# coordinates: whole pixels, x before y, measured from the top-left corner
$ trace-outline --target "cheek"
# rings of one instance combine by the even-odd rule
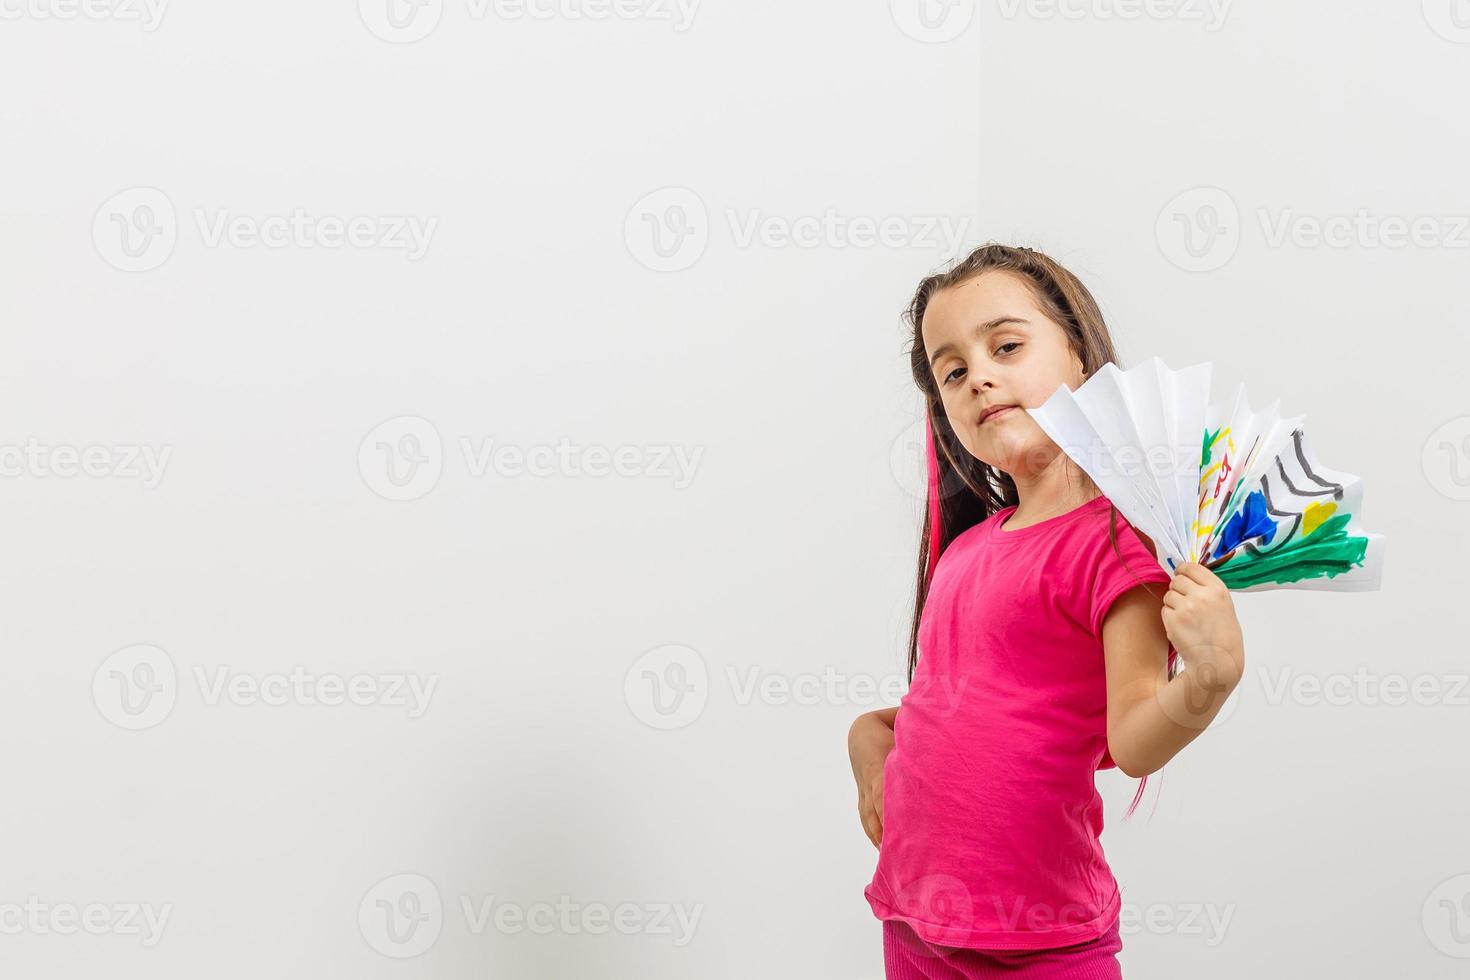
[[[1026,385],[1017,391],[1017,402],[1027,408],[1036,408],[1045,402],[1057,389],[1058,385],[1053,384],[1049,385]]]
[[[941,389],[941,403],[947,419],[951,422],[952,427],[959,431],[965,427],[969,410],[962,395],[950,390]]]

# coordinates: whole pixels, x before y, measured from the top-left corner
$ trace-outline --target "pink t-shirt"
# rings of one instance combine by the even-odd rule
[[[1102,802],[1093,782],[1096,770],[1113,766],[1106,744],[1106,686],[1101,624],[1114,599],[1141,582],[1168,584],[1171,578],[1120,513],[1115,515],[1120,560],[1108,538],[1109,499],[1100,496],[1067,513],[1011,532],[999,528],[1016,509],[1009,506],[959,535],[941,554],[921,617],[918,662],[895,721],[895,745],[884,767],[883,836],[874,878],[863,892],[878,919],[902,919],[929,943],[985,949],[1043,949],[1088,941],[1105,933],[1118,918],[1121,894],[1101,848]]]

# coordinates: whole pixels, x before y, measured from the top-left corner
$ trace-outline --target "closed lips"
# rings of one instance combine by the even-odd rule
[[[996,406],[986,410],[982,415],[980,421],[982,424],[991,419],[1009,412],[1017,406],[1011,405],[1004,406]]]

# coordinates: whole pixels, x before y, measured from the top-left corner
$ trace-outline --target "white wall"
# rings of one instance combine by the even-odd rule
[[[0,972],[25,977],[834,977],[881,977],[880,928],[860,894],[876,859],[857,822],[843,736],[868,691],[901,680],[919,515],[916,410],[898,316],[919,277],[991,237],[1049,250],[1090,284],[1128,364],[1155,353],[1176,366],[1214,359],[1217,377],[1305,414],[1320,459],[1366,479],[1365,523],[1389,539],[1383,591],[1369,595],[1255,594],[1238,599],[1254,673],[1229,716],[1184,752],[1126,825],[1133,781],[1106,772],[1107,848],[1130,909],[1122,958],[1128,976],[1459,976],[1470,953],[1470,794],[1463,774],[1465,643],[1458,626],[1470,485],[1463,103],[1470,45],[1447,0],[1395,5],[1157,0],[1135,19],[1125,0],[934,2],[927,29],[914,0],[861,5],[622,0],[620,4],[430,0],[390,22],[386,2],[235,5],[125,0],[0,0],[0,316],[0,527],[5,665],[0,722],[8,763],[0,812]],[[1364,668],[1345,704],[1272,693],[1285,676],[1338,684]],[[1311,222],[1367,215],[1341,247],[1310,242]],[[1423,703],[1381,704],[1384,677],[1435,688]],[[1418,246],[1386,244],[1381,219],[1425,219]],[[645,672],[689,688],[676,713],[662,714]],[[546,454],[542,476],[519,471],[500,446]],[[1177,215],[1224,233],[1185,249]],[[820,681],[816,703],[795,703],[778,685]],[[420,919],[391,935],[383,901]],[[586,471],[621,448],[621,474]],[[550,931],[516,925],[551,905]],[[886,219],[886,245],[861,237]]]

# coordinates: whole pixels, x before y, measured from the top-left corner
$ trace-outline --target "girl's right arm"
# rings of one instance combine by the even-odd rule
[[[875,847],[881,846],[882,828],[882,800],[884,763],[894,744],[894,723],[899,709],[895,707],[881,709],[860,715],[850,727],[848,738],[849,758],[858,789],[858,812],[865,832]]]

